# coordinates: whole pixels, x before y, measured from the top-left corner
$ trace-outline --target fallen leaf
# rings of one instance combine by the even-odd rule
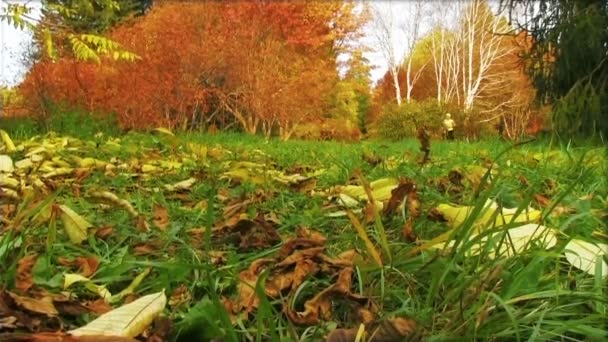
[[[387,216],[395,213],[398,208],[407,198],[413,192],[415,192],[415,185],[412,181],[402,180],[399,185],[391,190],[391,196],[387,203],[383,209],[383,215]]]
[[[177,307],[189,302],[192,300],[192,296],[186,285],[180,284],[174,291],[169,299],[168,303],[169,307],[173,310]]]
[[[59,205],[58,207],[60,210],[60,218],[62,221],[65,229],[72,243],[79,244],[83,241],[87,239],[88,233],[88,228],[92,227],[92,225],[82,217],[75,212],[70,208],[64,205]]]
[[[493,258],[497,255],[505,257],[510,257],[523,251],[535,246],[545,249],[549,249],[553,247],[557,244],[557,234],[554,230],[538,224],[526,224],[521,226],[509,229],[504,232],[505,236],[503,238],[503,232],[498,232],[483,237],[470,248],[465,255],[474,256],[478,255],[483,251],[487,251],[487,258]],[[449,247],[453,245],[455,241],[448,242],[435,245],[431,248],[440,248]],[[475,238],[476,234],[473,234],[469,239]]]
[[[88,278],[78,274],[70,273],[64,274],[64,281],[63,288],[67,289],[76,283],[83,283],[85,288],[103,298],[104,300],[109,301],[112,295],[105,286],[96,284]]]
[[[95,232],[95,237],[99,239],[104,240],[108,238],[113,232],[114,231],[114,227],[109,225],[105,226],[103,226],[98,228]]]
[[[166,128],[162,127],[158,127],[153,130],[153,131],[159,133],[171,136],[174,136],[173,132],[170,130]]]
[[[0,129],[0,138],[2,141],[5,147],[7,152],[12,152],[16,151],[16,148],[12,140],[6,131]]]
[[[12,173],[14,170],[14,166],[13,161],[10,156],[6,155],[0,155],[0,173]]]
[[[18,262],[17,267],[17,271],[15,285],[16,289],[23,294],[32,287],[33,283],[32,269],[37,259],[37,254],[31,254],[21,258]]]
[[[53,304],[53,299],[50,297],[44,297],[40,299],[36,299],[17,295],[11,292],[7,292],[10,297],[15,303],[17,305],[28,311],[36,313],[43,314],[49,316],[54,316],[58,315],[58,311],[56,309]]]
[[[408,318],[397,317],[392,319],[383,320],[377,324],[371,324],[367,330],[368,332],[365,341],[372,342],[408,342],[421,341],[422,339],[417,323],[413,320]],[[336,329],[327,336],[326,342],[357,342],[359,328],[351,328],[349,329]]]
[[[54,299],[54,305],[57,310],[61,315],[74,316],[79,316],[91,312],[91,310],[84,305],[78,302],[73,300],[59,301],[56,299]]]
[[[365,297],[353,294],[350,291],[351,286],[353,269],[352,267],[347,267],[341,270],[335,283],[319,293],[309,300],[304,303],[304,311],[300,312],[293,311],[286,303],[284,306],[284,310],[290,321],[297,325],[311,325],[318,324],[320,319],[330,319],[332,297],[341,297],[347,300],[355,302],[359,305],[365,305],[370,301]]]
[[[259,299],[255,292],[255,288],[259,275],[263,269],[274,261],[273,259],[256,259],[247,270],[240,272],[239,277],[239,282],[237,286],[238,299],[237,306],[238,312],[250,313],[259,306]]]
[[[111,305],[103,299],[96,299],[96,300],[85,302],[85,307],[90,310],[90,311],[99,315],[110,311],[113,309]]]
[[[141,215],[135,209],[130,202],[124,199],[119,198],[119,197],[111,192],[107,191],[98,191],[90,193],[90,196],[93,198],[98,199],[116,206],[118,206],[128,211],[132,217],[138,217]]]
[[[197,182],[196,178],[188,178],[188,179],[172,184],[164,185],[164,188],[168,191],[181,191],[190,190],[192,186]]]
[[[253,220],[245,219],[240,219],[232,226],[225,226],[219,229],[216,229],[214,233],[223,237],[223,241],[228,241],[238,245],[239,251],[248,251],[269,248],[275,245],[281,241],[281,237],[278,233],[277,228],[278,224],[265,218],[263,214],[259,213]]]
[[[136,227],[138,231],[143,232],[149,232],[150,230],[150,228],[149,224],[144,215],[138,215],[136,218]]]
[[[608,264],[603,259],[608,253],[608,244],[604,244],[598,243],[596,244],[581,240],[573,239],[565,246],[565,256],[567,261],[573,266],[595,277],[597,271],[596,264],[599,258],[600,268],[600,277],[606,277],[608,274]]]
[[[79,267],[78,272],[85,277],[89,277],[94,274],[99,266],[99,259],[95,256],[90,256],[86,257],[76,257],[73,263]]]
[[[127,337],[134,338],[144,331],[164,309],[167,301],[164,291],[144,296],[132,302],[104,314],[83,327],[68,332],[72,335],[79,336],[93,335]]]
[[[162,231],[166,230],[169,224],[169,217],[168,210],[162,206],[158,205],[159,204],[154,204],[153,209],[153,221],[154,225]]]

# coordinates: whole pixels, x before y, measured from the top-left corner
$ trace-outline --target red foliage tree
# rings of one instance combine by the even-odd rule
[[[61,102],[95,112],[115,112],[124,128],[139,128],[159,125],[174,126],[184,123],[210,119],[206,114],[219,111],[230,114],[245,132],[255,133],[261,130],[268,135],[275,129],[285,138],[289,137],[298,123],[319,119],[327,109],[329,92],[337,80],[336,55],[343,51],[343,43],[357,33],[364,23],[354,12],[354,3],[297,1],[289,2],[250,1],[246,2],[159,2],[148,15],[126,22],[110,33],[110,37],[143,58],[133,63],[106,60],[99,64],[88,64],[65,57],[55,61],[41,60],[34,65],[21,86],[21,91],[28,98],[31,112],[44,112],[47,104]]]

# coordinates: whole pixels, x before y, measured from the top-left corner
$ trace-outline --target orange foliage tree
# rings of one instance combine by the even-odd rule
[[[301,122],[319,119],[328,108],[328,93],[338,80],[336,57],[347,49],[345,42],[359,34],[364,20],[355,10],[356,4],[349,2],[312,2],[308,1],[276,2],[257,1],[243,2],[159,2],[148,15],[124,23],[108,35],[142,58],[132,63],[105,60],[99,64],[84,63],[66,57],[53,61],[44,59],[36,62],[21,86],[21,91],[30,101],[30,111],[43,113],[48,103],[64,103],[94,112],[114,112],[124,128],[138,128],[157,125],[174,126],[186,123],[193,125],[210,122],[216,113],[225,113],[247,133],[279,134],[287,139]]]
[[[526,37],[501,34],[510,30],[505,19],[494,16],[485,1],[476,0],[461,9],[459,24],[452,31],[439,26],[430,31],[427,36],[423,37],[410,53],[415,72],[420,72],[420,77],[412,93],[414,100],[421,101],[436,99],[438,105],[446,110],[457,107],[460,112],[457,119],[463,121],[460,126],[468,131],[465,134],[475,136],[480,125],[497,125],[501,121],[506,135],[514,138],[526,134],[527,123],[534,117],[531,106],[536,95],[530,78],[525,74],[521,55],[527,49]],[[381,116],[383,108],[390,101],[393,90],[392,78],[388,71],[376,86],[374,110],[377,117]],[[401,71],[399,78],[405,78],[405,74]],[[440,122],[442,118],[438,117],[434,121]]]

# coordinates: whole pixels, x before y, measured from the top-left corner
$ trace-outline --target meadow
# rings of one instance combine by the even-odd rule
[[[431,140],[430,161],[423,164],[418,140],[341,142],[267,139],[235,133],[203,134],[171,132],[162,128],[146,133],[89,132],[76,124],[71,130],[38,134],[26,128],[7,130],[0,148],[1,165],[0,282],[5,285],[0,294],[0,340],[26,336],[41,342],[46,331],[61,337],[107,312],[148,294],[159,294],[164,302],[144,324],[135,316],[123,320],[140,323],[137,340],[150,341],[518,341],[604,341],[608,337],[606,263],[608,184],[605,148],[561,143],[556,140],[532,140],[517,144],[495,138],[471,142]],[[587,255],[580,251],[585,243],[594,244]]]

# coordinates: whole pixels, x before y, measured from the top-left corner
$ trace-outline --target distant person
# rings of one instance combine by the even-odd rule
[[[451,114],[447,113],[443,122],[443,125],[445,130],[446,136],[448,140],[454,140],[454,133],[455,123],[453,119],[451,118]]]

